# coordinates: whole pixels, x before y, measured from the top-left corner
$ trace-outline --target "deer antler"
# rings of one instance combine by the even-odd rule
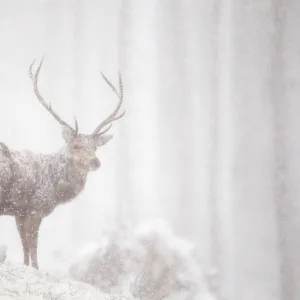
[[[107,132],[111,127],[113,122],[123,117],[126,111],[125,109],[121,114],[117,116],[118,113],[121,107],[123,100],[123,85],[121,75],[119,72],[119,87],[120,91],[118,92],[114,85],[109,81],[105,75],[101,72],[101,74],[103,78],[110,87],[114,93],[118,96],[119,100],[119,101],[114,111],[103,121],[99,124],[93,132],[92,134],[94,135],[96,134],[101,135]],[[109,125],[108,128],[100,132],[100,130],[106,126]]]
[[[51,103],[47,104],[43,97],[41,95],[38,89],[38,79],[39,73],[43,63],[43,57],[35,73],[33,75],[32,70],[32,68],[35,62],[35,58],[29,68],[29,77],[31,78],[33,85],[35,94],[39,101],[48,112],[62,125],[67,127],[73,131],[75,136],[78,134],[78,123],[75,116],[75,129],[60,118],[58,114],[54,112],[51,106]]]

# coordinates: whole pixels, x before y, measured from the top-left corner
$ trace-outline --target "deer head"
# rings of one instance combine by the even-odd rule
[[[123,85],[121,76],[119,72],[119,93],[117,90],[104,74],[101,73],[102,77],[119,99],[117,106],[111,114],[99,124],[91,134],[81,134],[78,130],[78,123],[75,116],[75,124],[74,128],[63,120],[52,108],[51,103],[47,104],[43,97],[41,95],[38,88],[38,78],[41,67],[42,68],[43,58],[37,68],[35,73],[32,72],[32,68],[35,62],[35,59],[30,66],[29,71],[29,75],[32,81],[35,94],[37,98],[42,105],[62,126],[62,135],[66,145],[66,152],[68,159],[72,161],[76,167],[84,171],[92,171],[97,170],[100,166],[100,162],[96,155],[96,152],[98,148],[106,144],[114,136],[110,134],[106,134],[111,127],[113,122],[123,117],[125,113],[125,109],[121,114],[117,115],[120,109],[123,101]]]

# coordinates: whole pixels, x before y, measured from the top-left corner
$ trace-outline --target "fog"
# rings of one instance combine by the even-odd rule
[[[100,70],[117,86],[119,70],[123,76],[125,116],[116,122],[110,131],[114,134],[113,139],[97,152],[102,164],[100,170],[89,174],[84,191],[70,203],[58,207],[41,225],[38,254],[41,268],[56,272],[64,272],[82,247],[92,241],[99,240],[102,234],[121,223],[130,231],[144,222],[159,218],[168,222],[174,232],[196,243],[203,268],[218,270],[215,291],[223,299],[239,300],[266,299],[297,300],[300,296],[300,234],[300,184],[299,134],[300,88],[300,2],[296,0],[279,1],[263,0],[186,0],[109,0],[0,0],[0,140],[13,149],[29,149],[35,152],[51,153],[59,150],[64,145],[60,126],[36,100],[28,73],[30,62],[45,56],[40,78],[40,89],[46,101],[70,124],[77,117],[80,133],[90,133],[114,108],[118,100],[101,77]],[[14,219],[7,216],[0,216],[0,243],[7,244],[9,260],[22,263],[22,249]]]

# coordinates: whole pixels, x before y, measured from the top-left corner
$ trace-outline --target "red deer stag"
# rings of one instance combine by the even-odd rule
[[[37,99],[42,105],[62,126],[62,136],[65,142],[64,148],[54,154],[37,154],[27,150],[17,151],[8,148],[5,144],[1,142],[0,157],[0,215],[10,215],[15,217],[17,227],[22,243],[25,265],[30,265],[38,269],[37,249],[39,228],[44,217],[48,216],[58,205],[72,200],[83,190],[86,182],[87,174],[91,171],[96,171],[100,166],[100,162],[96,155],[96,150],[108,142],[113,136],[105,133],[111,128],[113,122],[123,117],[125,111],[118,115],[123,101],[123,88],[121,76],[119,73],[119,92],[107,78],[101,73],[104,79],[119,99],[117,106],[111,114],[95,128],[92,134],[82,134],[78,132],[78,124],[75,117],[75,124],[74,128],[61,119],[51,106],[51,104],[47,104],[38,89],[38,77],[43,61],[42,59],[34,74],[32,69],[35,59],[30,66],[29,73]]]

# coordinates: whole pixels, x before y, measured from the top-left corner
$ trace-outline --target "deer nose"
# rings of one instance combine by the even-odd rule
[[[99,168],[100,167],[100,163],[99,159],[95,157],[96,158],[91,159],[90,164],[93,168]]]

